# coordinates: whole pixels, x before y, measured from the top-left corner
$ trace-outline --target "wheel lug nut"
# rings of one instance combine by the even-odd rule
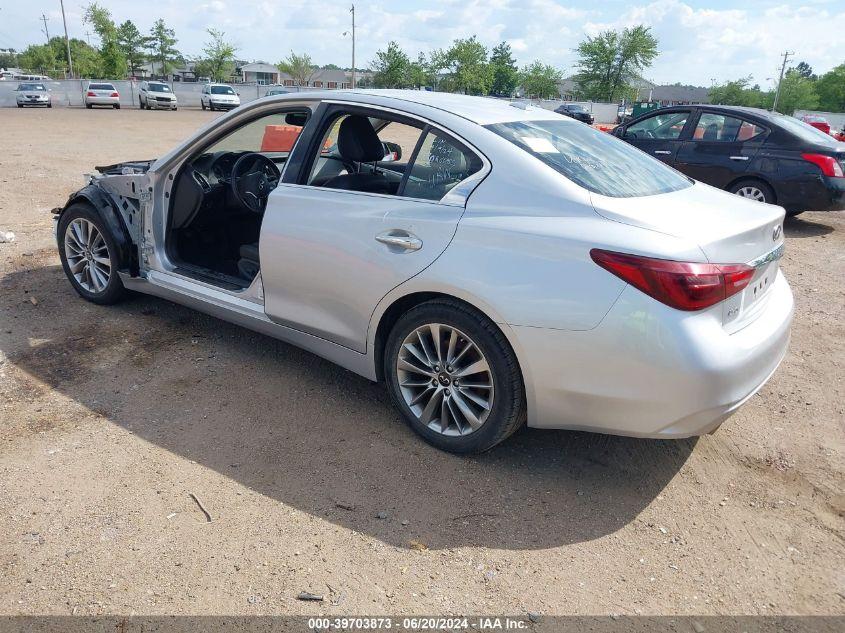
[[[451,395],[451,393],[450,389],[447,388],[445,391],[445,395],[447,396]]]
[[[447,366],[446,369],[448,372],[452,372],[453,371],[453,367],[451,366]]]

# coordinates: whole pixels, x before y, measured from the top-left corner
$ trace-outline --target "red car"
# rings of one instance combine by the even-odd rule
[[[824,118],[820,116],[816,115],[803,115],[800,120],[818,129],[826,134],[830,134],[831,127],[828,121]]]

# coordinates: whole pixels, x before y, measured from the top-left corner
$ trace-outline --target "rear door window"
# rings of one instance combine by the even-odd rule
[[[437,131],[431,130],[426,135],[421,144],[412,166],[403,192],[403,196],[432,200],[439,200],[458,184],[470,176],[481,170],[483,166],[481,159],[461,144]]]
[[[608,134],[571,120],[520,121],[485,126],[503,137],[582,187],[599,194],[614,197],[630,197],[651,195],[679,190],[691,186],[691,181],[680,173],[633,146]],[[673,118],[664,120],[666,124],[678,120]]]
[[[693,134],[693,140],[717,142],[740,142],[749,140],[763,133],[765,129],[752,123],[739,118],[716,113],[702,112]]]

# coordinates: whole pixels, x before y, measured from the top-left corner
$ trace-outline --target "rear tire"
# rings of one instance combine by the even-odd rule
[[[120,104],[115,104],[114,107],[114,109],[119,109],[121,108]]]
[[[524,424],[526,417],[524,385],[516,357],[506,338],[493,322],[467,305],[452,299],[437,299],[416,306],[399,318],[386,341],[383,360],[383,371],[392,400],[412,429],[435,447],[453,453],[478,453],[488,450],[508,437]]]
[[[88,109],[92,109],[93,107],[93,105],[91,104],[86,104],[86,108]]]
[[[52,104],[50,103],[48,103],[47,106],[48,109],[52,108]]]
[[[204,112],[206,110],[206,106],[204,102],[201,101],[201,108]]]
[[[74,289],[83,298],[94,303],[104,305],[113,304],[121,300],[126,292],[118,273],[119,264],[117,244],[100,216],[90,205],[83,203],[75,203],[65,210],[59,221],[57,233],[60,259],[65,273]]]
[[[763,182],[755,179],[745,179],[739,181],[730,187],[729,191],[734,194],[761,202],[773,204],[777,201],[774,192],[770,186]]]

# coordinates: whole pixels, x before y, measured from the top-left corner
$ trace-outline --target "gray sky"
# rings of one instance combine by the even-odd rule
[[[795,61],[805,60],[820,74],[845,61],[845,2],[822,0],[758,0],[730,1],[656,0],[652,2],[613,0],[601,3],[579,0],[564,3],[549,0],[394,0],[356,3],[358,67],[368,66],[376,51],[393,38],[410,54],[448,45],[454,39],[475,34],[490,48],[503,39],[510,41],[520,66],[538,58],[570,75],[575,58],[572,50],[585,35],[639,23],[651,25],[660,42],[661,55],[645,76],[659,83],[691,83],[701,85],[750,75],[765,88],[778,71],[780,54],[787,49],[796,52]],[[188,56],[199,55],[209,27],[221,29],[239,46],[239,58],[277,62],[293,50],[310,53],[317,64],[351,65],[351,41],[341,34],[350,28],[349,3],[336,1],[268,0],[145,0],[100,0],[118,22],[131,18],[143,32],[160,16],[176,31],[179,49]],[[0,47],[20,48],[45,40],[40,14],[46,14],[51,35],[62,34],[59,0],[0,0]],[[90,27],[82,23],[83,2],[65,0],[70,36],[84,38]]]

